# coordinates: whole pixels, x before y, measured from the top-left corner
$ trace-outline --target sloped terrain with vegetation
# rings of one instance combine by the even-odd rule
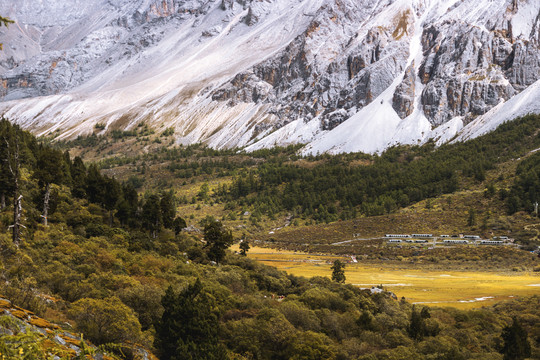
[[[132,359],[155,353],[159,359],[219,358],[223,359],[502,359],[505,353],[518,351],[523,357],[540,357],[539,296],[526,297],[471,311],[413,305],[385,291],[373,291],[331,281],[329,277],[302,278],[282,272],[225,250],[238,237],[251,243],[277,225],[317,232],[317,226],[352,226],[373,220],[372,234],[386,229],[381,220],[424,208],[429,199],[432,209],[440,209],[446,196],[457,196],[446,207],[458,202],[459,192],[470,191],[502,207],[492,212],[507,218],[509,229],[516,231],[525,224],[535,224],[528,205],[538,186],[536,152],[529,153],[538,147],[538,117],[531,116],[511,123],[492,136],[443,148],[396,148],[378,157],[359,154],[302,158],[293,148],[266,150],[253,154],[222,152],[198,146],[165,149],[158,142],[142,141],[133,136],[79,138],[78,143],[48,145],[4,120],[0,122],[1,164],[0,293],[10,314],[19,314],[28,322],[41,322],[59,334],[84,334],[82,338],[116,357]],[[383,200],[369,197],[368,187],[376,186],[392,200],[401,172],[409,178],[408,165],[422,172],[409,187],[420,187],[419,197],[387,209]],[[0,324],[5,330],[0,338],[0,352],[23,358],[25,352],[36,351],[45,359],[51,351],[32,347],[21,332]],[[112,156],[100,163],[85,163],[76,154],[90,156],[136,145],[135,140],[150,145],[148,154],[130,158]],[[351,175],[357,171],[374,177],[365,185],[358,181],[354,190],[363,194],[358,203],[340,204],[340,196],[350,196],[345,183],[351,180],[335,169],[347,162]],[[278,200],[287,188],[286,182],[303,190],[302,197],[316,199],[290,208]],[[450,180],[455,188],[422,189],[423,177],[443,172],[442,183]],[[527,255],[531,271],[535,264],[529,251],[518,250],[505,261],[520,263]],[[315,192],[320,176],[334,182],[334,194],[329,190]],[[36,329],[35,344],[41,344],[54,335]],[[523,234],[515,239],[528,246],[536,246],[532,235]],[[310,210],[310,204],[333,204],[333,211]],[[476,158],[480,171],[458,158],[458,148],[465,159]],[[384,214],[373,217],[365,210],[378,205]],[[290,240],[279,246],[293,246],[300,236],[290,232]],[[264,208],[255,198],[265,196],[273,206]],[[282,176],[282,182],[264,180],[268,173]],[[67,345],[81,357],[83,346],[76,348]],[[72,155],[59,149],[63,146],[72,148]],[[500,180],[497,171],[506,171]]]

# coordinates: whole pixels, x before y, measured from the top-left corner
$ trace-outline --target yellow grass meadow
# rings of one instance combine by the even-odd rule
[[[386,289],[395,293],[399,298],[404,297],[410,302],[434,306],[449,306],[464,309],[477,308],[516,297],[540,294],[540,276],[532,272],[492,272],[450,271],[403,268],[385,268],[379,265],[366,265],[358,263],[348,263],[345,270],[346,282],[364,288],[381,285]],[[342,257],[327,255],[319,255],[272,249],[253,247],[248,253],[248,257],[298,276],[324,276],[331,277],[331,261]],[[232,250],[238,250],[238,245],[234,246]]]

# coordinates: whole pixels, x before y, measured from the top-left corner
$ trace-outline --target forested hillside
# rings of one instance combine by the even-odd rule
[[[466,191],[484,192],[486,198],[499,199],[481,207],[479,203],[464,211],[474,211],[479,218],[508,216],[521,211],[532,214],[538,191],[538,166],[533,160],[538,157],[540,119],[539,115],[530,115],[503,125],[494,132],[470,141],[444,145],[438,148],[433,145],[394,147],[379,155],[356,153],[336,155],[298,156],[299,147],[277,148],[246,153],[240,150],[215,150],[198,145],[172,147],[172,135],[168,128],[160,134],[151,134],[144,125],[131,132],[115,132],[112,137],[96,136],[82,137],[72,142],[57,144],[88,159],[95,159],[104,173],[116,176],[141,191],[177,189],[177,199],[187,222],[193,224],[206,216],[210,205],[212,214],[240,226],[245,224],[252,235],[273,220],[273,227],[279,227],[279,219],[288,218],[292,224],[328,223],[333,221],[393,213],[420,201],[428,201],[449,194]],[[520,221],[510,230],[519,231]],[[247,224],[238,220],[250,220]]]
[[[241,232],[207,214],[196,226],[201,231],[185,232],[187,214],[177,212],[178,200],[187,195],[168,186],[151,185],[151,170],[137,176],[144,180],[144,192],[137,192],[137,180],[123,181],[101,173],[98,166],[45,144],[3,119],[0,124],[1,187],[2,201],[0,231],[0,295],[62,327],[84,334],[84,338],[121,358],[135,358],[134,344],[141,344],[162,359],[498,359],[518,348],[523,357],[540,358],[540,313],[538,297],[518,299],[489,308],[472,311],[414,306],[403,299],[394,299],[390,292],[374,292],[330,281],[329,277],[304,278],[292,276],[225,250]],[[231,153],[217,161],[183,155],[177,159],[164,151],[160,156],[171,156],[169,165],[197,162],[196,173],[205,161],[210,175],[228,177],[232,182],[215,192],[200,187],[192,205],[225,202],[233,209],[248,208],[265,216],[284,214],[294,207],[319,221],[332,221],[333,217],[317,218],[319,205],[326,207],[329,213],[338,216],[370,215],[365,209],[382,206],[386,212],[426,197],[455,190],[467,182],[482,181],[482,174],[467,162],[472,159],[486,171],[500,161],[523,155],[522,151],[538,145],[538,117],[529,117],[507,126],[491,137],[434,151],[432,147],[394,149],[378,157],[355,155],[301,159],[291,149],[266,151],[249,156]],[[518,168],[518,179],[505,196],[519,199],[516,210],[526,210],[537,186],[537,155],[527,157]],[[37,352],[18,340],[16,333],[0,335],[0,350],[7,354],[32,354],[33,358],[51,358],[46,347]],[[408,199],[387,209],[379,196]],[[183,149],[178,151],[211,154],[212,150]],[[313,203],[292,199],[296,191]],[[314,167],[295,166],[298,161],[313,163]],[[343,198],[357,196],[351,204],[341,203]],[[261,208],[266,203],[274,203],[272,211]]]
[[[221,200],[249,204],[262,213],[270,215],[283,210],[292,211],[312,217],[317,221],[327,222],[356,217],[362,215],[369,216],[389,213],[424,199],[435,197],[462,189],[469,179],[481,183],[486,179],[486,171],[491,170],[498,164],[524,155],[531,149],[538,149],[540,145],[540,116],[532,115],[504,125],[489,135],[466,142],[441,146],[435,152],[433,144],[420,147],[398,147],[389,149],[380,156],[370,156],[358,154],[335,156],[322,155],[313,159],[315,164],[307,168],[293,162],[269,162],[237,176],[233,184],[218,191]],[[538,163],[532,159],[519,167],[520,180],[513,189],[508,202],[510,213],[520,210],[532,211],[532,204],[539,194]],[[369,165],[354,166],[355,161],[363,161]]]

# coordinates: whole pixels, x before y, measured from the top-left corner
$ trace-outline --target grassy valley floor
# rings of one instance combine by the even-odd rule
[[[461,309],[471,309],[491,305],[499,301],[511,299],[516,297],[536,295],[540,295],[540,276],[537,272],[513,271],[463,271],[432,269],[421,266],[415,267],[408,265],[400,266],[394,262],[389,266],[382,267],[380,263],[348,263],[345,270],[346,282],[364,288],[381,285],[386,289],[395,293],[399,298],[404,297],[410,302],[434,306],[449,306]],[[310,277],[317,276],[331,277],[331,264],[335,259],[350,260],[349,258],[327,255],[319,255],[283,250],[279,250],[257,247],[252,247],[248,253],[248,257],[277,268],[293,275]],[[238,250],[237,245],[232,250]]]

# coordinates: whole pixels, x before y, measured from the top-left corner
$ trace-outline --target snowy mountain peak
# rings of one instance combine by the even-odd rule
[[[243,146],[252,149],[299,142],[306,143],[305,152],[380,151],[397,143],[418,144],[433,139],[441,143],[454,138],[465,139],[493,128],[501,122],[529,112],[540,112],[540,3],[536,0],[235,0],[57,0],[45,2],[6,0],[0,4],[0,13],[17,21],[15,25],[0,29],[0,41],[6,45],[0,55],[0,113],[39,134],[55,133],[60,139],[94,132],[96,123],[106,124],[104,131],[132,128],[143,122],[155,128],[174,127],[177,143],[203,142],[215,147]]]

